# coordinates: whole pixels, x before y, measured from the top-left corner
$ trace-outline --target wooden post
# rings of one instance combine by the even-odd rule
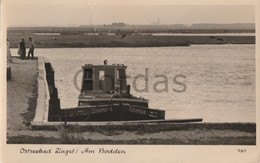
[[[11,66],[9,65],[7,65],[7,81],[10,80],[11,80]]]
[[[48,121],[61,121],[60,101],[60,99],[58,97],[58,92],[56,87],[55,87],[54,70],[51,65],[50,63],[45,63],[46,75],[46,77],[48,85],[49,93],[50,95],[49,106]]]

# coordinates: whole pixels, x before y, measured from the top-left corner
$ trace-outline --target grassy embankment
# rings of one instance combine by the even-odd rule
[[[45,144],[166,144],[175,144],[182,145],[186,144],[195,145],[256,145],[256,128],[255,124],[229,123],[217,123],[215,124],[204,123],[200,124],[174,124],[148,125],[144,124],[135,126],[116,126],[84,127],[75,125],[73,126],[55,126],[58,131],[51,131],[57,135],[54,137],[48,137],[47,135],[36,136],[27,135],[23,136],[16,136],[9,138],[8,143]],[[35,132],[44,132],[45,131],[34,131]],[[46,132],[46,134],[50,131]]]

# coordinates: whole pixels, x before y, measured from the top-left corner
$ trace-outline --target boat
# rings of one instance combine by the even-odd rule
[[[62,121],[124,121],[147,120],[165,120],[165,111],[158,109],[153,109],[149,108],[149,102],[147,99],[140,97],[136,97],[130,93],[130,85],[127,85],[127,79],[126,72],[127,66],[120,64],[116,64],[108,65],[106,59],[103,65],[99,65],[85,64],[82,68],[83,72],[81,89],[80,93],[78,97],[78,106],[74,108],[61,109],[61,117]]]

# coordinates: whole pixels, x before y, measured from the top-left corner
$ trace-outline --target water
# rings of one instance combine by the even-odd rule
[[[166,119],[185,118],[203,118],[203,122],[255,122],[256,111],[255,100],[255,45],[194,45],[189,47],[166,47],[144,48],[68,48],[46,49],[35,49],[35,55],[47,57],[52,64],[55,70],[56,86],[57,87],[62,108],[77,106],[77,99],[79,92],[74,88],[73,79],[75,74],[85,63],[98,64],[103,64],[104,59],[108,60],[109,64],[116,63],[122,63],[128,66],[127,72],[130,77],[127,83],[131,85],[131,94],[149,99],[151,108],[154,108],[166,110]],[[148,68],[148,74],[149,78],[148,85],[148,92],[139,93],[133,90],[133,78],[139,74],[145,74],[145,68]],[[159,73],[166,76],[168,80],[168,92],[156,93],[153,88],[156,83],[165,79],[156,77]],[[174,89],[182,90],[183,86],[174,83],[172,78],[179,74],[183,75],[187,78],[179,77],[177,80],[185,84],[187,88],[186,91],[179,93],[172,90]],[[145,83],[143,79],[137,81],[137,88],[142,89]],[[157,85],[159,89],[163,89],[166,83]],[[81,73],[77,79],[79,86],[81,83]],[[12,49],[12,54],[17,54],[17,49]]]
[[[156,36],[255,36],[255,33],[154,33],[151,35]]]
[[[44,35],[42,36],[47,35],[53,36],[51,35],[56,36],[60,35],[60,33],[32,33],[35,35]]]

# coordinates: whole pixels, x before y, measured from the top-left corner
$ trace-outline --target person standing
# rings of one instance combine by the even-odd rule
[[[12,63],[12,58],[10,48],[9,40],[7,38],[7,63]]]
[[[30,59],[30,55],[31,53],[31,58],[33,61],[34,57],[34,43],[31,37],[29,37],[29,49],[30,47],[28,54],[28,59]]]
[[[20,42],[19,41],[18,53],[20,56],[20,57],[22,60],[25,59],[26,51],[25,42],[23,38],[22,38]]]

